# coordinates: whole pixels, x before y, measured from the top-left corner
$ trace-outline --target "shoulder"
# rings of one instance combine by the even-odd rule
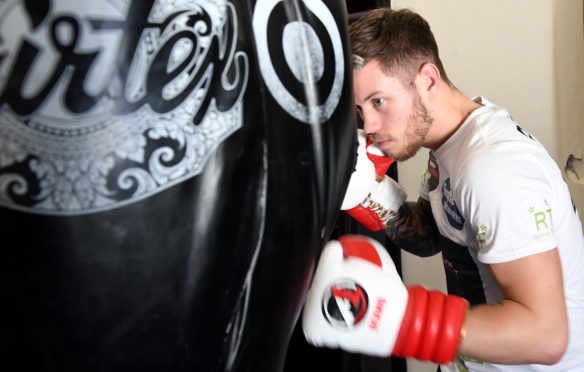
[[[472,113],[463,139],[470,148],[482,149],[488,147],[510,142],[514,144],[523,143],[536,146],[542,145],[526,130],[516,122],[507,109],[496,105],[481,97],[477,99],[483,105]]]
[[[459,142],[458,161],[459,179],[467,183],[478,185],[490,184],[491,187],[500,184],[508,184],[512,182],[521,182],[531,179],[538,174],[545,175],[543,168],[556,165],[542,144],[518,124],[513,119],[507,110],[487,102],[473,118]],[[495,184],[497,180],[503,181]]]
[[[547,194],[551,192],[550,177],[551,166],[555,166],[548,154],[537,148],[524,143],[517,143],[503,142],[490,145],[470,155],[465,161],[459,172],[459,191],[481,196],[486,194],[491,195],[496,195],[499,200],[510,202],[521,195],[525,195],[532,192]]]

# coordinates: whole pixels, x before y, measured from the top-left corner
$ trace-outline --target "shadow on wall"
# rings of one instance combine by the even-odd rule
[[[566,162],[564,170],[569,180],[575,183],[579,184],[584,185],[584,159],[577,157],[572,154],[570,154]]]

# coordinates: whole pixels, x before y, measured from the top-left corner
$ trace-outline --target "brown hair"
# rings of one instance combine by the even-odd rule
[[[379,61],[387,72],[401,79],[406,86],[412,83],[421,66],[429,62],[437,66],[440,72],[443,81],[453,86],[447,76],[439,56],[437,43],[428,23],[418,14],[407,9],[395,10],[388,8],[379,8],[368,12],[349,26],[352,53],[363,58],[365,64],[373,59]]]

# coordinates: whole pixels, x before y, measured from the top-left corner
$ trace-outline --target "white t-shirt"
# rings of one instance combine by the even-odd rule
[[[469,272],[468,267],[474,267],[479,282],[471,292],[483,291],[481,295],[488,304],[502,299],[502,293],[486,265],[514,260],[558,247],[562,265],[570,329],[570,339],[568,349],[559,363],[553,366],[535,365],[522,366],[496,365],[469,360],[459,361],[470,371],[584,371],[584,268],[584,240],[580,221],[559,168],[541,144],[515,123],[508,112],[481,97],[474,99],[483,105],[472,113],[455,133],[436,151],[430,153],[429,165],[420,189],[421,197],[430,201],[433,214],[442,235],[458,245],[457,252],[443,252],[444,256],[457,259],[445,259],[445,268],[453,273]],[[461,288],[468,284],[461,278]],[[449,369],[442,366],[442,371],[466,369]]]

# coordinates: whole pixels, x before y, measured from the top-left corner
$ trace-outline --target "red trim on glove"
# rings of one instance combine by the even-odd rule
[[[394,344],[394,348],[392,354],[399,357],[404,357],[404,353],[403,350],[405,345],[407,332],[410,328],[414,312],[413,309],[415,301],[415,296],[412,295],[412,288],[408,286],[408,301],[407,305],[402,321],[399,333]]]
[[[387,226],[377,217],[376,212],[368,208],[359,205],[355,207],[347,210],[346,209],[346,213],[361,223],[363,226],[372,231],[378,231],[383,229]]]
[[[343,250],[343,254],[345,258],[350,257],[357,257],[365,260],[377,266],[382,267],[382,262],[375,248],[370,241],[370,240],[364,237],[356,235],[344,235],[337,240],[341,243]]]
[[[415,358],[421,360],[434,362],[438,364],[445,364],[453,360],[456,355],[461,336],[460,334],[467,306],[467,302],[461,297],[450,295],[434,290],[430,291],[420,286],[408,287],[409,298],[400,330],[394,346],[393,355],[404,358]]]
[[[417,355],[420,347],[420,341],[424,330],[426,318],[426,311],[428,307],[429,294],[427,290],[420,286],[416,286],[407,288],[410,295],[414,300],[414,304],[412,310],[412,317],[409,329],[405,330],[405,341],[403,349],[403,356],[406,357]],[[403,327],[400,332],[403,330]]]
[[[443,293],[436,291],[430,291],[429,294],[428,306],[424,331],[422,336],[423,342],[420,343],[420,348],[417,358],[423,361],[428,361],[433,359],[438,342],[444,342],[439,339],[441,329],[443,325],[443,314],[445,311],[445,305],[446,297]]]
[[[367,153],[369,160],[373,162],[375,169],[376,175],[381,179],[383,179],[389,167],[393,164],[395,160],[390,158],[386,156],[377,155],[369,153]]]
[[[386,156],[381,155],[377,155],[367,152],[367,156],[369,160],[373,163],[375,168],[376,174],[382,180],[388,169],[395,161],[395,160]],[[367,137],[366,142],[366,148],[374,143]]]
[[[443,317],[441,335],[440,339],[441,345],[436,351],[434,358],[434,361],[439,364],[445,364],[451,361],[455,358],[461,338],[461,332],[467,308],[467,301],[460,297],[452,295],[448,295],[444,306],[446,310]]]

